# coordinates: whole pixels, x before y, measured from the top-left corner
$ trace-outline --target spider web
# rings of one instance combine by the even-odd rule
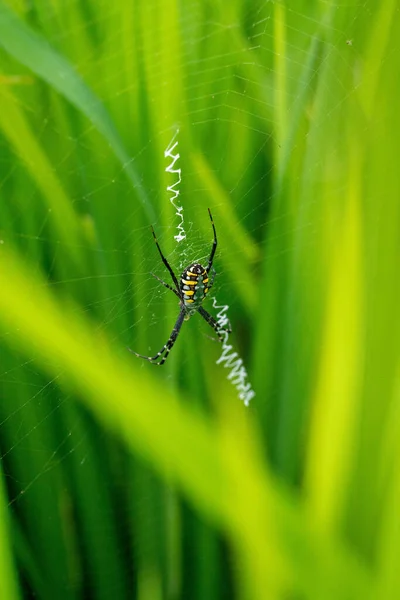
[[[129,154],[138,171],[147,171],[144,186],[156,209],[154,223],[144,218],[131,189],[127,188],[124,169],[111,160],[111,149],[87,121],[77,134],[61,127],[53,111],[46,115],[46,102],[39,106],[31,97],[20,102],[31,117],[37,139],[62,150],[53,152],[52,165],[61,180],[70,178],[73,205],[87,225],[87,263],[75,275],[63,277],[57,262],[73,249],[74,242],[60,238],[52,228],[51,212],[40,207],[31,219],[29,209],[38,205],[35,185],[17,207],[5,208],[18,243],[29,253],[37,252],[45,260],[49,287],[54,294],[75,296],[76,310],[94,319],[99,330],[120,343],[121,351],[128,346],[143,354],[158,352],[170,333],[178,313],[176,298],[152,277],[151,272],[171,284],[159,256],[149,228],[153,225],[162,248],[177,275],[192,261],[207,264],[212,242],[212,229],[202,200],[216,180],[222,183],[233,213],[237,215],[252,248],[263,240],[274,219],[286,220],[287,215],[271,216],[274,151],[280,152],[280,140],[274,118],[276,98],[282,91],[273,76],[281,55],[274,22],[275,1],[249,2],[242,14],[218,4],[205,15],[197,1],[186,2],[178,23],[185,36],[181,59],[186,76],[179,84],[187,102],[177,124],[176,106],[164,115],[159,127],[144,127],[130,139]],[[3,397],[0,421],[2,462],[8,485],[9,502],[23,513],[31,496],[40,497],[58,466],[76,453],[82,464],[93,458],[88,449],[94,426],[89,416],[69,407],[67,422],[60,422],[58,414],[71,398],[59,384],[64,373],[51,380],[37,365],[35,356],[22,356],[5,349],[0,376]],[[291,74],[286,92],[286,119],[293,118],[302,89],[311,89],[330,52],[336,54],[339,61],[354,61],[357,41],[350,38],[351,23],[334,32],[336,41],[308,70],[304,69],[323,18],[311,3],[301,12],[287,8],[288,24],[287,56]],[[93,63],[107,76],[101,81],[89,81],[115,118],[118,127],[118,106],[127,107],[132,89],[124,87],[121,58],[113,49],[112,38],[99,58],[89,53],[69,56],[84,77],[93,71]],[[241,244],[224,247],[220,241],[214,263],[217,274],[211,295],[219,305],[228,305],[234,342],[246,365],[248,354],[240,321],[247,321],[252,308],[244,305],[242,297],[235,295],[221,256],[226,253],[240,265]],[[64,11],[66,18],[61,33],[50,5],[40,16],[40,29],[60,53],[73,46],[79,32],[72,16],[83,9],[78,2],[67,0]],[[4,199],[19,179],[26,181],[25,162],[9,150],[9,141],[3,136],[0,141],[3,157],[0,164],[0,192]],[[214,334],[198,316],[185,324],[173,351],[185,365],[184,347],[190,339],[199,337],[210,346],[211,365],[221,356],[218,344],[206,338]],[[185,239],[175,242],[180,219],[171,203],[171,191],[165,189],[176,182],[176,173],[164,173],[171,162],[164,154],[166,140],[176,139],[180,156],[174,167],[182,170],[176,206],[183,207]],[[188,129],[200,140],[204,156],[216,145],[218,158],[204,168],[207,176],[200,180],[193,161],[189,161]],[[100,36],[108,21],[118,20],[119,5],[112,3],[87,15],[84,25],[89,35]],[[98,242],[93,245],[94,223],[104,214],[109,215],[105,227],[112,228],[123,220],[118,238],[101,231]],[[164,85],[158,78],[168,72],[163,56],[159,56],[159,69],[145,64],[150,89]],[[295,228],[284,229],[280,253],[291,253]],[[34,476],[17,465],[23,454],[34,456]],[[170,25],[156,20],[153,37],[168,37]],[[353,90],[337,76],[335,81],[343,103]],[[15,83],[7,76],[2,85],[26,85],[15,64]],[[210,48],[214,42],[219,54],[196,55],[196,47]],[[234,284],[237,289],[247,286],[245,273],[237,271]],[[363,19],[368,11],[368,2],[360,2],[354,16]],[[219,239],[224,238],[223,224],[212,210]],[[157,180],[165,174],[164,192],[151,180],[154,173]],[[138,37],[138,55],[148,52],[142,37]],[[316,223],[306,224],[311,245]],[[1,226],[2,243],[10,242],[10,234]],[[4,331],[1,337],[6,346],[14,331]],[[101,262],[107,263],[106,275],[95,266]],[[145,321],[149,343],[140,336]],[[170,75],[175,81],[177,65],[170,64]],[[216,316],[211,301],[204,307]],[[91,168],[94,160],[104,169]],[[150,12],[158,7],[151,1]],[[102,293],[91,294],[92,287]]]

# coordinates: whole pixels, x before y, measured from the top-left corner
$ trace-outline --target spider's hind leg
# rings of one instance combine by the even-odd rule
[[[147,360],[151,363],[153,364],[160,365],[164,363],[166,358],[167,357],[163,357],[164,360],[157,362],[158,358],[161,356],[165,349],[165,347],[158,353],[153,357],[145,356],[147,355],[142,355],[134,351],[130,348],[128,347],[129,352],[140,358]]]
[[[197,309],[199,313],[208,324],[213,328],[217,335],[220,342],[226,341],[223,333],[230,334],[232,331],[229,323],[229,327],[221,327],[216,319],[210,314],[201,306]]]
[[[176,322],[169,338],[160,351],[153,357],[142,355],[128,348],[129,351],[134,354],[138,357],[147,360],[153,364],[161,366],[166,360],[178,336],[184,320],[186,313],[186,309],[182,307],[179,314],[178,318]],[[160,357],[162,357],[160,361],[157,362]]]

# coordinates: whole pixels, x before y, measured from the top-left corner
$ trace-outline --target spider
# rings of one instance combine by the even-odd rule
[[[188,320],[192,315],[198,312],[203,318],[214,330],[217,334],[219,341],[224,340],[221,331],[231,333],[230,329],[220,327],[216,319],[203,308],[202,304],[213,284],[215,276],[215,270],[213,267],[213,261],[217,245],[217,237],[215,227],[210,209],[208,210],[213,230],[214,239],[207,267],[203,267],[200,263],[196,262],[191,264],[184,269],[179,282],[172,268],[163,254],[154,231],[153,227],[151,227],[153,237],[162,260],[169,272],[175,287],[171,286],[152,273],[155,278],[179,298],[180,311],[176,322],[169,338],[159,352],[153,357],[145,356],[133,351],[129,347],[129,351],[139,357],[147,360],[153,364],[162,365],[166,360],[180,332],[184,320]]]

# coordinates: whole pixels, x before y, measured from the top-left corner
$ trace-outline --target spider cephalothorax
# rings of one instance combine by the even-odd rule
[[[165,361],[177,338],[184,320],[188,319],[197,311],[216,332],[220,341],[222,341],[221,331],[225,331],[230,332],[231,329],[221,328],[215,318],[211,315],[202,307],[202,303],[206,297],[213,284],[215,273],[213,266],[213,261],[217,245],[217,239],[216,232],[210,209],[208,210],[213,230],[214,238],[212,247],[208,263],[206,267],[197,262],[191,264],[183,271],[179,283],[175,274],[161,250],[153,228],[152,233],[163,263],[169,271],[175,287],[172,287],[154,275],[161,283],[175,294],[179,298],[180,312],[177,320],[169,338],[160,351],[153,357],[146,356],[133,352],[137,356],[146,359],[155,364],[162,365]]]

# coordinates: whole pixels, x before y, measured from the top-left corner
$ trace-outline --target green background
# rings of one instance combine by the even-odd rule
[[[400,423],[399,303],[400,151],[400,12],[396,0],[353,2],[282,2],[133,0],[26,1],[0,2],[0,439],[2,482],[0,489],[0,598],[199,599],[391,599],[400,597],[400,484],[398,462]],[[186,324],[166,364],[160,368],[136,359],[126,348],[155,353],[169,336],[178,311],[176,298],[149,275],[151,271],[167,279],[148,227],[153,223],[167,257],[178,271],[194,260],[206,260],[213,238],[206,208],[211,207],[218,234],[216,302],[230,305],[231,343],[243,359],[256,396],[246,409],[217,361],[221,350],[197,314]],[[172,183],[164,153],[177,128],[182,178],[180,190],[188,237],[178,248],[173,239],[178,221],[165,188]],[[209,299],[204,307],[215,315]]]

